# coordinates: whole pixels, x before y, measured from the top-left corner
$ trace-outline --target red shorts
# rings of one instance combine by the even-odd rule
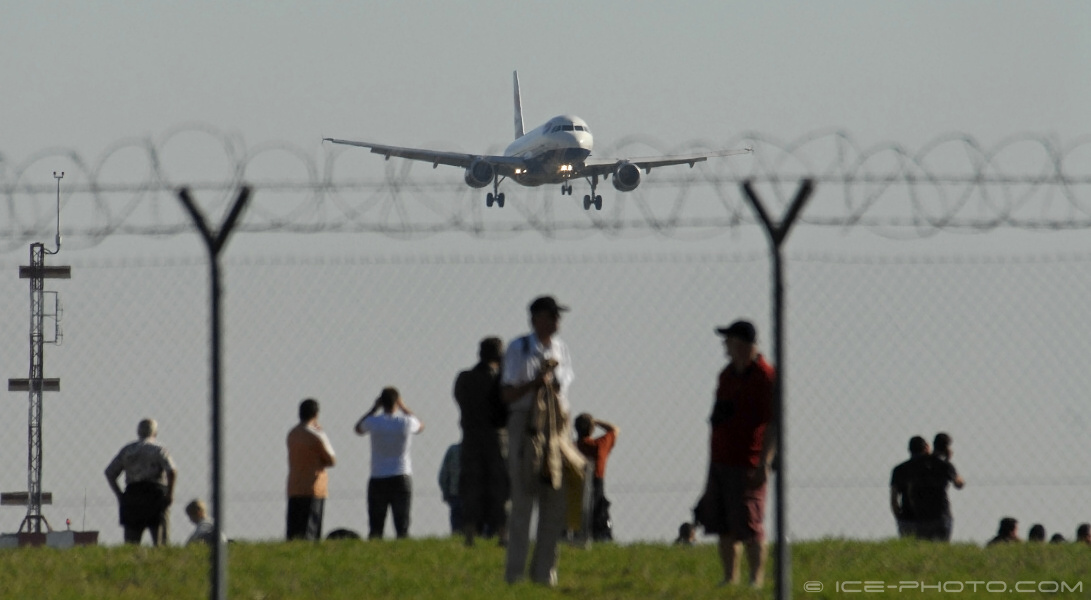
[[[725,536],[729,536],[739,541],[764,541],[764,531],[763,522],[765,510],[766,482],[758,487],[750,487],[747,474],[751,469],[712,463],[710,467],[706,489],[703,497],[699,517],[707,533],[715,533]]]

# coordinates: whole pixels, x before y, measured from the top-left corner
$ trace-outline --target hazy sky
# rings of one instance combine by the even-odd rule
[[[752,129],[788,140],[826,126],[847,129],[865,145],[893,140],[913,149],[941,132],[964,131],[989,144],[1018,131],[1052,134],[1064,139],[1091,132],[1091,80],[1084,76],[1091,61],[1091,8],[1082,2],[749,3],[511,2],[155,2],[15,2],[7,4],[0,32],[6,50],[0,66],[4,92],[0,124],[3,156],[13,163],[47,147],[69,147],[93,156],[121,137],[158,135],[174,125],[198,121],[241,134],[251,144],[280,139],[316,150],[322,136],[355,137],[407,146],[438,142],[478,151],[511,138],[510,72],[521,71],[527,126],[559,113],[574,113],[588,120],[600,144],[641,132],[673,145],[695,139],[723,140]]]
[[[1091,5],[1085,2],[682,2],[678,3],[588,2],[515,3],[489,0],[474,2],[7,2],[0,29],[0,175],[17,171],[42,150],[70,148],[92,163],[117,141],[133,138],[159,138],[174,128],[197,122],[241,137],[248,147],[283,141],[316,158],[324,155],[323,136],[478,152],[502,150],[512,137],[511,71],[520,72],[525,120],[528,129],[557,114],[574,113],[589,122],[599,149],[633,134],[645,134],[667,149],[697,141],[721,147],[748,130],[788,141],[817,130],[844,129],[864,148],[892,141],[912,151],[943,134],[962,131],[988,147],[1023,132],[1051,137],[1063,146],[1091,133]],[[340,255],[481,249],[457,234],[408,246],[373,236],[314,236],[293,238],[290,245],[324,244]],[[209,180],[223,173],[224,162],[214,155],[169,154],[163,164],[177,180]],[[287,252],[279,236],[239,236],[230,246],[233,256]],[[362,172],[381,173],[380,159],[362,149],[345,149],[337,164],[341,175],[357,160]],[[989,240],[951,234],[929,239],[928,247],[971,253]],[[154,243],[117,235],[102,246],[103,251],[143,256]],[[487,252],[514,254],[541,242],[533,233],[487,246]],[[594,234],[573,247],[596,253],[635,248]],[[51,185],[54,165],[45,160],[23,175],[26,182]],[[859,253],[890,246],[886,239],[853,236],[846,247]],[[25,341],[10,343],[2,363],[24,369]],[[748,229],[732,239],[747,242],[730,248],[765,249],[759,232]],[[170,244],[170,252],[197,253],[196,235]],[[522,325],[521,298],[505,307],[505,321]],[[801,235],[792,239],[795,248],[825,249],[823,245]],[[1018,238],[1024,244],[1050,245],[1042,235]],[[708,358],[708,393],[718,356]],[[509,204],[525,192],[508,184]],[[416,175],[446,179],[424,166]],[[26,298],[22,280],[12,298]]]

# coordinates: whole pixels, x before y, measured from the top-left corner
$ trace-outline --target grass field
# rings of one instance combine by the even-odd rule
[[[684,548],[655,544],[597,545],[589,551],[563,546],[560,561],[560,584],[553,590],[525,583],[509,586],[502,581],[503,550],[487,542],[465,549],[456,538],[376,542],[352,540],[305,543],[236,543],[229,546],[228,597],[241,600],[402,598],[501,599],[577,598],[581,599],[772,598],[772,569],[764,591],[717,586],[722,575],[713,544]],[[896,541],[878,542],[826,540],[793,545],[792,598],[837,598],[858,596],[901,598],[997,598],[998,592],[1014,598],[1055,597],[1091,598],[1091,547],[1074,545],[1013,545],[989,548]],[[203,547],[123,547],[0,550],[0,599],[208,598],[208,549]]]

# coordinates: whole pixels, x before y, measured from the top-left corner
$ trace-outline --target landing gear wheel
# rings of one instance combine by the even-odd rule
[[[594,203],[596,210],[601,210],[602,206],[602,196],[600,195],[596,195],[595,198]]]
[[[494,197],[492,193],[488,193],[486,197],[486,206],[491,208],[493,205],[494,201]]]
[[[495,199],[496,203],[499,208],[503,208],[504,206],[505,200],[505,196],[503,193],[499,193],[496,197]]]
[[[585,210],[589,210],[591,206],[592,202],[591,198],[589,195],[585,195],[583,201],[584,208]]]

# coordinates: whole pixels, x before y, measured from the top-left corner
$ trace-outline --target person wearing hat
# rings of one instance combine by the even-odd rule
[[[736,542],[743,542],[750,569],[751,587],[761,587],[764,576],[765,549],[763,524],[768,472],[775,453],[776,434],[773,419],[773,393],[776,380],[775,370],[757,350],[757,331],[749,321],[740,320],[716,330],[722,337],[730,363],[720,372],[711,418],[710,464],[701,517],[706,533],[719,533],[719,552],[723,567],[724,583],[738,583],[739,574],[736,569]]]
[[[453,394],[460,411],[460,425],[462,433],[460,472],[457,492],[462,504],[462,527],[466,545],[471,547],[477,534],[498,535],[501,543],[506,543],[506,516],[505,505],[508,499],[508,474],[503,452],[507,411],[502,402],[500,390],[500,370],[503,357],[503,341],[497,337],[486,337],[479,342],[479,361],[473,368],[459,373],[454,384]]]
[[[569,308],[560,304],[551,296],[540,296],[529,305],[531,332],[509,343],[504,359],[501,381],[501,393],[509,411],[507,426],[509,442],[508,470],[511,487],[511,511],[508,530],[509,538],[506,555],[505,581],[512,583],[522,580],[526,571],[531,513],[536,503],[538,507],[538,522],[536,542],[530,568],[530,580],[545,585],[555,585],[557,580],[557,545],[564,526],[566,499],[563,486],[558,485],[553,471],[549,481],[543,481],[542,472],[533,472],[530,456],[535,438],[544,434],[539,429],[529,433],[532,417],[539,413],[538,405],[543,397],[554,399],[561,415],[551,421],[560,431],[549,431],[551,443],[555,444],[568,441],[578,458],[583,459],[568,438],[567,426],[569,410],[567,391],[574,378],[571,360],[567,346],[557,336],[561,315]]]

